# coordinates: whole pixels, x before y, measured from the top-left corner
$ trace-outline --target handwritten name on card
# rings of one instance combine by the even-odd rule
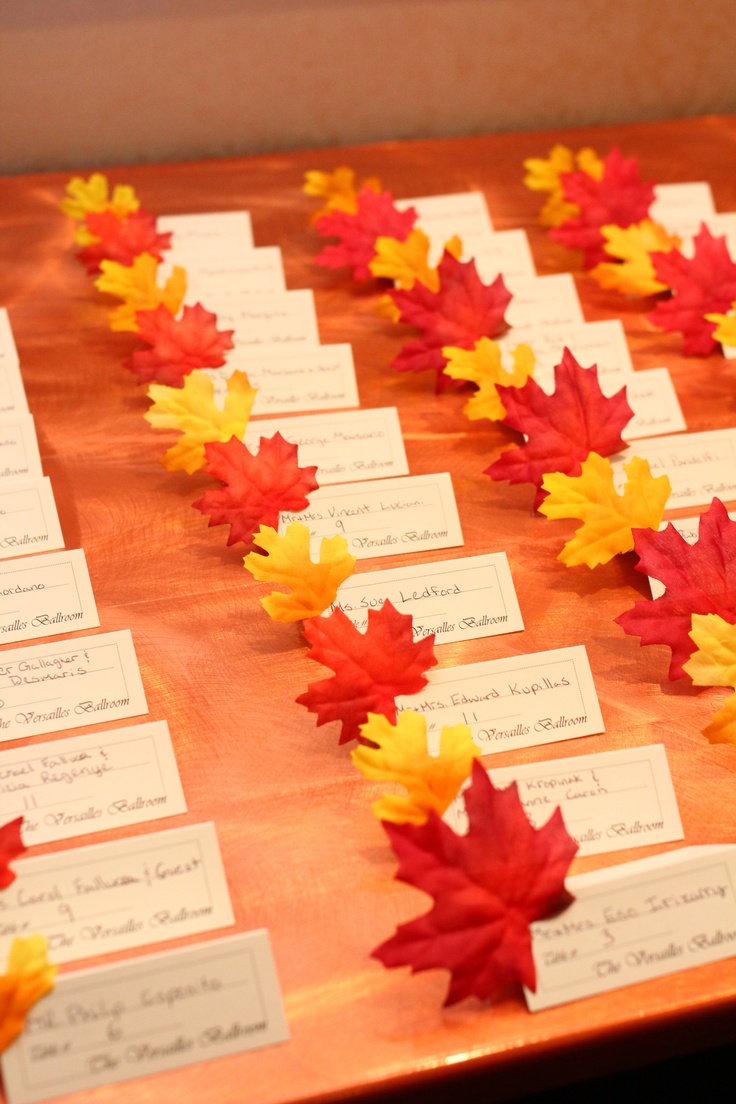
[[[72,551],[46,554],[0,564],[0,643],[11,643],[78,630],[98,627],[99,619],[83,550],[77,549]]]
[[[276,294],[287,291],[280,248],[270,246],[213,258],[202,256],[189,260],[186,266],[187,280],[187,291],[185,301],[189,306],[198,302],[205,302],[220,292],[233,295]]]
[[[14,480],[0,485],[0,560],[36,552],[65,547],[50,481],[47,477],[30,480]]]
[[[601,853],[683,839],[683,831],[664,747],[660,745],[647,746],[495,769],[488,772],[494,785],[503,788],[517,781],[520,800],[531,823],[538,829],[547,821],[558,805],[561,809],[566,829],[579,845],[578,856]],[[446,812],[445,817],[457,833],[468,831],[464,801],[461,795]]]
[[[484,283],[489,284],[499,275],[503,276],[505,281],[510,280],[536,277],[536,271],[526,232],[521,229],[495,232],[474,242],[472,255],[464,247],[462,261],[472,256],[479,276]]]
[[[736,951],[736,848],[687,848],[657,857],[658,861],[643,860],[568,879],[568,885],[576,900],[555,919],[532,924],[533,949],[537,978],[537,993],[525,992],[529,1010],[536,1011],[732,956]]]
[[[220,254],[230,246],[248,250],[254,248],[251,217],[247,211],[228,211],[224,212],[200,213],[177,215],[163,215],[158,217],[158,228],[161,233],[172,232],[172,253],[181,252],[191,253],[196,250],[208,252],[213,255]]]
[[[33,418],[29,413],[0,417],[0,480],[15,479],[30,479],[42,477],[43,473]]]
[[[313,291],[305,289],[270,295],[247,296],[218,293],[208,301],[208,308],[218,315],[218,329],[232,329],[235,348],[257,354],[269,349],[282,355],[293,350],[309,349],[320,345]]]
[[[508,285],[512,298],[504,316],[514,332],[510,335],[516,343],[527,340],[522,334],[526,328],[553,325],[567,326],[583,323],[584,319],[575,283],[571,274],[565,273],[538,277],[508,280]]]
[[[397,710],[409,709],[426,715],[430,753],[437,747],[441,727],[463,723],[470,727],[474,741],[485,754],[570,739],[605,731],[586,651],[582,645],[450,668],[430,670],[427,674],[428,684],[419,694],[397,697]]]
[[[43,932],[47,940],[50,960],[59,964],[232,925],[234,919],[213,823],[204,823],[61,851],[47,855],[20,859],[14,864],[17,877],[0,899],[0,957],[5,961],[13,938]]]
[[[0,414],[6,414],[13,413],[20,414],[29,412],[23,384],[19,368],[19,359],[7,310],[0,307]]]
[[[148,711],[130,631],[121,631],[0,652],[0,742],[143,714]]]
[[[320,486],[364,480],[368,477],[384,477],[408,474],[408,465],[397,410],[393,407],[275,419],[263,419],[249,424],[243,440],[252,452],[258,452],[261,437],[271,437],[278,431],[287,441],[298,444],[298,460],[300,467],[317,465],[316,478]]]
[[[710,185],[706,182],[683,182],[685,183],[661,184],[655,185],[655,197],[650,209],[649,218],[663,225],[670,234],[677,234],[683,238],[690,237],[698,232],[701,224],[715,214],[715,205]]]
[[[301,513],[282,512],[279,528],[281,534],[291,521],[298,521],[310,527],[312,556],[318,556],[322,538],[340,533],[346,537],[349,551],[358,558],[368,558],[463,545],[463,541],[451,479],[447,472],[432,475],[399,477],[388,480],[377,480],[319,489],[311,494],[309,508]]]
[[[532,348],[535,358],[534,379],[549,394],[554,390],[554,367],[561,362],[564,349],[568,348],[582,367],[597,365],[599,382],[607,395],[606,384],[610,376],[613,391],[624,384],[634,372],[625,332],[619,319],[586,323],[575,323],[571,325],[534,326],[524,327],[523,335],[514,329],[499,338],[499,344],[507,353],[522,341]],[[618,383],[622,376],[627,378]]]
[[[5,819],[23,815],[22,836],[28,846],[92,833],[183,813],[186,807],[167,724],[164,720],[105,732],[66,738],[0,753],[0,801]]]
[[[423,230],[430,239],[430,264],[435,265],[439,262],[446,242],[457,235],[461,239],[464,259],[473,255],[477,245],[494,232],[484,195],[480,192],[464,192],[450,194],[395,200],[397,208],[402,211],[412,206],[417,214],[416,228]]]
[[[668,437],[640,440],[625,452],[611,459],[614,475],[614,482],[619,492],[625,480],[623,466],[634,455],[647,459],[653,476],[667,475],[673,488],[665,509],[672,510],[679,508],[709,505],[714,495],[725,501],[736,499],[736,429],[723,429]]]
[[[2,1057],[3,1077],[10,1104],[28,1104],[53,1097],[244,1052],[288,1040],[289,1034],[267,931],[257,930],[106,966],[66,973],[57,978],[55,989],[28,1015],[25,1032]]]
[[[336,602],[329,611],[338,606],[362,632],[366,630],[368,610],[380,607],[387,598],[399,612],[412,614],[415,640],[435,633],[435,644],[439,644],[523,630],[523,623],[505,553],[490,554],[353,575],[339,588]]]
[[[255,355],[243,350],[233,350],[228,356],[228,363],[224,368],[207,370],[215,385],[215,399],[221,406],[226,392],[226,380],[234,370],[245,371],[253,387],[258,388],[251,416],[255,418],[275,414],[306,412],[312,410],[344,409],[359,406],[359,400],[351,345],[336,344],[316,347],[287,355],[269,356]]]
[[[635,414],[621,434],[626,441],[659,434],[670,434],[687,429],[686,424],[669,372],[666,368],[655,368],[636,372],[625,381],[628,402]],[[612,393],[604,388],[605,395]]]

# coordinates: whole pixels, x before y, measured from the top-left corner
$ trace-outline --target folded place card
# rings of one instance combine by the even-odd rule
[[[289,1038],[268,932],[257,930],[100,967],[66,973],[57,978],[55,989],[29,1012],[25,1030],[2,1057],[2,1071],[9,1104],[27,1104],[99,1086],[118,1083],[283,1042]]]
[[[505,552],[355,574],[340,586],[336,601],[325,616],[338,606],[362,632],[366,630],[368,610],[380,607],[387,598],[399,612],[412,614],[415,640],[435,633],[435,645],[522,630],[524,626]]]
[[[710,504],[715,495],[725,502],[736,498],[736,429],[729,428],[650,439],[639,440],[626,451],[611,458],[615,485],[619,492],[625,481],[624,465],[635,455],[647,460],[654,476],[667,475],[671,484],[671,494],[666,506],[666,510]]]
[[[4,819],[23,816],[22,840],[29,846],[135,824],[187,812],[168,727],[164,720],[145,724],[61,739],[0,752],[0,798]]]
[[[0,741],[6,741],[143,714],[148,711],[130,630],[109,633],[0,652]]]
[[[637,371],[627,378],[623,383],[627,388],[627,399],[634,412],[634,416],[622,432],[622,437],[627,441],[659,434],[669,434],[685,430],[687,426],[668,369],[663,367]],[[611,394],[616,388],[611,386],[612,382],[609,377],[604,383],[602,389],[605,395]]]
[[[13,937],[42,933],[47,940],[49,961],[60,964],[233,925],[234,919],[214,825],[208,822],[100,843],[14,861],[16,878],[0,898],[0,959],[6,961]]]
[[[670,234],[676,234],[683,238],[689,238],[698,232],[701,224],[715,214],[715,207],[710,184],[706,182],[685,182],[683,183],[661,184],[655,185],[655,197],[649,211],[649,218],[663,225]]]
[[[234,330],[233,339],[235,348],[258,354],[267,349],[282,355],[288,352],[314,348],[320,344],[313,291],[305,290],[285,291],[276,295],[232,295],[219,292],[208,299],[207,308],[216,313],[220,330]]]
[[[186,305],[193,305],[198,302],[207,303],[211,297],[220,293],[241,295],[262,294],[275,294],[286,291],[286,286],[281,251],[276,245],[211,258],[206,256],[189,259],[186,265],[187,281]]]
[[[50,482],[47,476],[31,480],[12,480],[0,485],[0,560],[51,549],[64,548],[64,542]]]
[[[29,414],[5,415],[0,418],[0,480],[17,479],[30,479],[42,477],[43,473],[33,417]]]
[[[522,806],[534,827],[541,828],[559,805],[568,832],[579,845],[578,856],[671,842],[684,836],[664,746],[652,745],[495,769],[488,772],[495,787],[505,788],[516,781]],[[467,832],[467,816],[462,795],[445,812],[445,820],[459,833]]]
[[[504,281],[536,277],[536,270],[526,232],[520,229],[494,232],[474,241],[472,254],[464,248],[462,256],[463,262],[472,256],[481,280],[488,285],[499,275],[503,276]]]
[[[470,727],[474,742],[486,753],[495,752],[571,739],[605,731],[586,649],[581,645],[448,668],[427,671],[428,685],[419,693],[396,698],[398,710],[408,709],[425,714],[430,752],[436,749],[442,727],[463,723]]]
[[[251,217],[247,211],[228,211],[221,212],[158,216],[157,224],[160,233],[172,232],[172,253],[179,251],[190,253],[197,251],[205,251],[215,255],[228,248],[239,247],[246,249],[254,248]]]
[[[19,359],[7,310],[6,308],[0,308],[0,414],[17,413],[27,413],[28,407],[23,384],[19,368]]]
[[[298,462],[300,467],[317,465],[316,478],[320,486],[407,474],[409,470],[396,407],[388,407],[274,419],[263,419],[249,424],[243,440],[252,452],[257,453],[261,437],[271,437],[278,431],[288,442],[298,444]]]
[[[576,900],[556,918],[531,924],[536,975],[536,993],[524,990],[531,1012],[733,956],[736,952],[736,847],[693,847],[567,879],[567,885]]]
[[[318,346],[284,355],[277,346],[278,356],[254,354],[242,349],[229,352],[227,365],[220,369],[207,370],[215,385],[215,399],[222,405],[226,392],[226,380],[235,369],[246,372],[252,385],[258,389],[252,411],[252,417],[277,414],[358,407],[359,401],[352,350],[348,343]]]
[[[430,239],[430,264],[435,265],[439,262],[446,242],[455,236],[459,237],[462,243],[464,259],[473,256],[477,244],[494,232],[484,195],[480,192],[464,192],[450,194],[395,200],[396,207],[402,211],[412,206],[417,213],[416,227],[424,231]]]
[[[0,565],[0,643],[5,644],[100,626],[83,549],[45,554],[18,560],[8,560]]]
[[[535,358],[534,378],[547,393],[554,391],[554,367],[561,362],[564,349],[568,348],[580,365],[587,368],[595,364],[598,369],[598,377],[604,392],[609,376],[616,384],[622,375],[628,376],[633,374],[633,367],[624,328],[619,319],[585,323],[576,322],[567,326],[555,324],[548,327],[529,326],[525,328],[522,336],[516,327],[498,339],[503,350],[511,350],[522,341],[532,348]]]
[[[510,339],[516,344],[522,341],[528,343],[525,336],[521,336],[527,328],[579,324],[585,321],[573,276],[567,273],[539,277],[507,280],[508,287],[513,296],[505,313],[505,319],[512,328]]]
[[[318,556],[322,538],[342,534],[346,538],[349,551],[358,558],[368,558],[463,545],[463,539],[451,479],[448,472],[430,475],[400,477],[319,489],[311,494],[309,508],[299,513],[281,512],[279,529],[281,534],[291,521],[298,521],[310,527],[312,556]]]

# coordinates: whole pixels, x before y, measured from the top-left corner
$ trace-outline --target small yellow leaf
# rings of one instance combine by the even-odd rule
[[[714,714],[710,724],[703,729],[703,733],[711,743],[729,743],[736,746],[736,693],[729,695],[722,707]]]
[[[601,230],[606,240],[603,248],[610,255],[620,259],[623,263],[600,263],[589,273],[603,288],[613,288],[625,294],[649,295],[668,290],[667,286],[656,279],[655,272],[650,256],[651,252],[668,252],[681,246],[681,239],[675,235],[671,235],[658,223],[647,219],[625,228],[615,225],[603,226]]]
[[[410,232],[405,241],[383,236],[377,238],[375,245],[376,255],[369,264],[373,276],[392,279],[399,288],[411,289],[417,280],[435,292],[439,289],[439,275],[436,269],[429,265],[430,239],[420,228]]]
[[[513,366],[510,372],[502,366],[500,345],[484,336],[475,343],[474,349],[469,350],[449,346],[442,349],[443,355],[449,359],[443,371],[452,378],[477,383],[478,390],[463,407],[463,411],[470,420],[485,418],[495,421],[504,418],[505,410],[497,391],[497,385],[520,387],[533,375],[535,360],[533,350],[525,344],[517,346],[512,353]]]
[[[594,150],[587,148],[582,149],[576,154],[570,149],[562,145],[554,145],[547,159],[537,158],[530,158],[524,161],[524,166],[527,172],[523,182],[530,190],[550,192],[550,196],[540,212],[539,220],[543,226],[554,227],[579,214],[579,207],[564,200],[561,178],[562,173],[579,170],[598,180],[602,178],[604,167]]]
[[[305,194],[325,200],[325,206],[312,217],[313,222],[331,211],[339,210],[353,215],[357,211],[357,197],[359,189],[356,185],[355,171],[347,166],[340,166],[331,173],[317,170],[313,170],[305,172],[305,181],[302,189]],[[361,186],[380,194],[382,187],[381,182],[376,178],[367,178]]]
[[[706,320],[717,323],[717,327],[712,336],[723,345],[730,346],[736,345],[736,313],[733,313],[736,308],[736,302],[732,306],[732,313],[726,314],[722,314],[714,313],[705,315]]]
[[[693,613],[690,636],[697,648],[683,667],[695,685],[706,686],[725,686],[736,688],[736,625],[730,624],[717,614],[701,614]]]
[[[227,380],[227,393],[222,410],[214,402],[214,382],[206,372],[195,370],[185,377],[183,388],[178,388],[152,383],[147,392],[153,404],[143,417],[155,428],[180,430],[182,434],[177,443],[165,453],[160,461],[168,471],[185,470],[189,475],[201,468],[205,462],[204,444],[215,441],[228,441],[233,436],[243,439],[257,390],[251,386],[246,373],[235,370]]]
[[[162,303],[174,316],[179,309],[186,293],[187,282],[185,270],[177,265],[162,289],[157,284],[158,261],[151,255],[144,253],[136,257],[130,267],[108,260],[102,260],[100,266],[102,273],[94,283],[99,290],[124,300],[123,304],[109,315],[112,331],[128,331],[137,332],[136,311],[152,310]]]
[[[361,745],[351,753],[352,763],[369,779],[399,783],[407,788],[407,796],[388,794],[371,805],[377,818],[397,823],[425,824],[431,809],[441,816],[457,795],[463,782],[469,777],[474,759],[480,757],[480,749],[473,743],[470,730],[467,725],[444,726],[441,731],[439,756],[430,756],[427,749],[426,718],[422,715],[406,709],[398,714],[395,727],[383,715],[368,713],[368,720],[360,729],[362,737],[373,742],[377,747]]]
[[[87,212],[100,213],[109,210],[121,219],[138,210],[141,204],[133,188],[127,185],[116,185],[110,198],[107,178],[103,174],[95,173],[87,180],[81,177],[73,177],[66,186],[66,196],[60,204],[62,212],[76,221],[83,221]]]
[[[288,622],[319,616],[335,601],[338,588],[353,572],[356,558],[349,554],[345,538],[338,534],[321,540],[319,561],[315,564],[310,555],[310,533],[308,527],[298,522],[291,522],[281,537],[273,527],[261,526],[253,539],[266,555],[253,552],[244,557],[244,566],[259,581],[282,583],[291,588],[291,594],[275,591],[260,600],[268,615],[275,621]]]
[[[10,948],[6,975],[0,976],[0,1052],[4,1051],[24,1029],[26,1013],[37,1001],[53,989],[56,967],[49,963],[46,954],[46,939],[40,935],[33,935],[27,938],[14,938]]]
[[[648,462],[635,456],[623,467],[628,477],[621,496],[616,492],[613,480],[613,471],[609,461],[592,451],[582,465],[582,475],[573,477],[560,473],[545,474],[541,487],[548,493],[538,510],[550,519],[577,518],[585,522],[564,547],[558,558],[569,567],[585,563],[591,568],[601,563],[606,563],[615,555],[634,548],[633,528],[658,528],[671,489],[667,475],[652,478]]]

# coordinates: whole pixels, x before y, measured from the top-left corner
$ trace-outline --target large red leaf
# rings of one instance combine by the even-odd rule
[[[730,519],[723,503],[715,497],[709,509],[700,518],[698,540],[691,546],[670,523],[661,533],[648,529],[634,530],[635,551],[639,557],[638,570],[659,580],[666,588],[665,593],[656,599],[639,601],[615,620],[627,634],[641,637],[641,644],[666,644],[672,649],[669,679],[688,677],[682,667],[696,648],[690,637],[693,614],[716,613],[731,624],[736,624],[736,523]]]
[[[526,444],[506,450],[485,472],[494,480],[508,480],[512,483],[532,482],[537,488],[536,507],[544,497],[541,487],[543,475],[555,472],[577,477],[581,472],[581,463],[592,450],[602,456],[608,456],[626,448],[620,433],[634,414],[627,401],[625,387],[610,398],[604,397],[598,382],[597,367],[582,368],[571,352],[565,347],[560,365],[555,366],[555,391],[548,396],[532,377],[520,388],[497,385],[498,394],[505,409],[504,423],[528,437]]]
[[[367,629],[362,634],[338,607],[326,618],[313,618],[304,624],[304,632],[312,647],[308,657],[334,670],[334,676],[311,684],[296,700],[318,716],[317,726],[335,720],[342,721],[339,743],[360,738],[359,726],[366,722],[368,712],[383,714],[393,724],[396,720],[395,697],[418,692],[428,683],[423,672],[437,663],[433,653],[434,633],[414,642],[411,615],[399,613],[387,599],[379,610],[369,609]]]
[[[583,170],[561,174],[564,199],[579,208],[579,214],[550,230],[550,236],[568,247],[584,251],[583,263],[585,268],[590,268],[601,262],[610,261],[610,257],[603,248],[605,240],[600,227],[607,225],[616,225],[625,228],[647,217],[654,195],[654,183],[640,180],[637,158],[625,159],[615,146],[603,160],[604,171],[600,181]]]
[[[21,832],[24,817],[20,816],[0,827],[0,889],[6,888],[15,880],[16,874],[9,868],[9,863],[27,850],[22,841]]]
[[[520,982],[533,991],[537,990],[529,924],[566,908],[572,899],[563,882],[578,846],[565,830],[559,806],[541,829],[533,828],[523,810],[515,783],[502,791],[495,788],[478,760],[473,765],[472,783],[464,795],[470,828],[465,836],[457,836],[432,810],[425,825],[383,823],[400,864],[396,877],[429,894],[435,900],[431,911],[397,928],[396,934],[372,952],[387,966],[411,965],[413,972],[434,968],[450,969],[451,978],[445,1004],[450,1005],[472,994],[484,1000],[511,983]]]
[[[222,367],[225,363],[225,352],[233,348],[232,330],[222,331],[217,330],[217,316],[198,303],[191,307],[184,305],[181,318],[175,318],[163,303],[154,309],[136,312],[136,322],[139,336],[153,347],[136,351],[122,364],[136,375],[139,383],[155,382],[173,387],[182,387],[185,376],[196,369]]]
[[[319,487],[315,477],[317,466],[299,468],[297,462],[298,445],[288,442],[277,432],[272,438],[261,438],[258,452],[254,456],[242,441],[233,436],[226,442],[211,442],[204,445],[207,462],[206,472],[221,480],[226,486],[205,491],[202,498],[193,503],[193,507],[210,516],[209,526],[230,524],[229,545],[243,541],[248,551],[255,547],[253,536],[262,524],[277,529],[280,511],[302,511],[309,505],[308,494]]]
[[[316,259],[317,263],[334,268],[352,266],[354,280],[366,280],[374,277],[368,265],[376,254],[375,244],[378,237],[388,237],[404,242],[416,222],[416,212],[413,207],[402,212],[397,209],[389,192],[376,193],[369,187],[363,187],[357,197],[357,211],[353,213],[336,210],[319,218],[315,224],[321,235],[327,237],[333,236],[339,238],[339,245],[326,245]]]
[[[435,292],[418,280],[411,289],[394,289],[387,292],[400,312],[400,321],[422,330],[422,337],[404,347],[391,365],[400,371],[415,371],[434,370],[438,372],[437,390],[452,386],[463,386],[463,381],[451,381],[443,372],[447,359],[442,352],[443,347],[454,346],[470,350],[481,337],[494,338],[508,328],[503,315],[512,297],[499,275],[489,286],[482,282],[473,261],[461,262],[446,249],[438,267],[439,289]]]
[[[141,208],[120,220],[110,210],[99,213],[88,212],[85,217],[86,228],[99,240],[80,250],[76,255],[91,275],[101,272],[100,263],[104,258],[129,267],[136,257],[147,252],[159,261],[163,260],[163,252],[171,247],[171,232],[158,233],[156,216]]]
[[[729,255],[725,237],[714,237],[704,223],[694,239],[694,256],[690,259],[676,249],[666,253],[656,252],[650,254],[657,279],[673,290],[672,297],[660,301],[647,317],[654,325],[668,332],[683,332],[683,352],[688,355],[708,355],[718,347],[713,335],[717,324],[705,319],[704,314],[728,312],[736,298],[736,265]]]

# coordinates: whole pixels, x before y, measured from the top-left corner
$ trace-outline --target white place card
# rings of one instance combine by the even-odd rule
[[[241,1053],[288,1040],[289,1034],[268,934],[263,928],[110,965],[66,973],[57,978],[54,990],[31,1010],[23,1033],[2,1057],[2,1071],[9,1104],[27,1104]]]
[[[683,238],[690,237],[698,232],[701,224],[715,214],[715,207],[710,184],[706,182],[685,182],[655,185],[655,197],[650,209],[648,217],[664,226],[670,234],[676,234]]]
[[[50,482],[47,476],[31,480],[12,480],[0,485],[0,560],[41,551],[63,548],[64,542]]]
[[[41,478],[43,474],[41,461],[33,417],[29,414],[5,415],[0,418],[0,480]]]
[[[99,733],[70,737],[0,752],[0,794],[4,820],[23,815],[22,837],[26,845],[30,846],[163,818],[186,812],[186,806],[167,724],[163,720]]]
[[[254,354],[242,349],[229,352],[227,365],[222,368],[206,370],[213,380],[215,387],[215,402],[223,403],[226,392],[226,381],[235,369],[245,371],[252,385],[258,389],[252,411],[252,417],[280,414],[357,407],[359,400],[352,349],[349,344],[332,344],[279,356]]]
[[[19,364],[19,359],[7,308],[0,306],[0,367],[4,367],[7,364],[12,364],[17,368]]]
[[[611,458],[615,485],[619,492],[625,481],[624,464],[635,455],[647,460],[653,476],[668,475],[672,489],[665,510],[709,505],[714,496],[726,501],[736,499],[736,429],[730,428],[667,437],[639,440],[626,451]]]
[[[682,410],[667,367],[637,371],[622,382],[627,388],[627,399],[635,415],[622,432],[622,437],[627,441],[659,434],[669,434],[683,431],[687,428]],[[604,394],[610,394],[615,390],[609,377],[602,387]]]
[[[274,294],[286,291],[286,286],[281,251],[275,245],[213,258],[207,256],[190,259],[186,265],[187,280],[186,305],[193,305],[199,301],[206,306],[210,298],[220,293],[235,295]]]
[[[354,574],[339,587],[336,601],[324,615],[339,607],[362,632],[366,630],[368,610],[380,607],[387,598],[399,612],[412,614],[415,640],[435,633],[435,645],[517,631],[524,627],[506,555],[502,552],[384,570]]]
[[[486,753],[551,743],[603,732],[604,726],[585,647],[581,645],[449,668],[427,671],[428,685],[419,693],[396,698],[397,710],[409,709],[426,715],[430,754],[435,752],[442,727],[463,723],[470,727],[474,742]]]
[[[510,338],[515,345],[522,341],[528,343],[524,333],[528,328],[545,327],[552,325],[567,326],[580,324],[585,321],[573,276],[569,273],[551,275],[505,281],[512,294],[512,299],[505,313],[505,319],[512,328]]]
[[[664,530],[670,523],[688,544],[694,544],[699,538],[699,516],[690,518],[678,518],[663,522],[659,526],[660,531]],[[666,589],[659,579],[650,576],[648,579],[652,596],[654,600],[664,594]],[[732,521],[736,521],[736,511],[731,511],[728,515]]]
[[[219,292],[208,298],[207,308],[217,314],[219,329],[234,330],[233,339],[236,350],[244,350],[255,355],[268,351],[282,356],[293,351],[303,351],[320,345],[313,290],[285,291],[276,295],[242,296]]]
[[[271,437],[278,431],[288,442],[298,444],[298,462],[300,467],[317,465],[316,478],[320,486],[408,474],[409,470],[396,407],[390,407],[272,419],[263,419],[249,424],[243,441],[253,453],[257,453],[261,437]]]
[[[323,488],[311,493],[309,507],[301,513],[281,512],[279,532],[283,533],[289,522],[298,521],[310,527],[312,557],[318,557],[322,538],[340,533],[346,537],[350,553],[360,559],[408,553],[463,545],[463,539],[451,479],[448,472],[421,476],[410,476]]]
[[[130,630],[109,633],[0,652],[0,742],[144,714],[148,711]]]
[[[537,1011],[735,955],[736,947],[736,847],[693,847],[567,879],[567,886],[577,899],[558,917],[531,925],[536,973],[536,993],[524,990],[530,1011]]]
[[[430,239],[430,264],[436,265],[441,257],[446,242],[456,235],[460,238],[463,246],[463,260],[474,255],[477,245],[494,232],[484,194],[477,191],[395,200],[395,205],[401,212],[412,206],[417,213],[416,228],[422,229]]]
[[[2,895],[0,913],[0,958],[5,962],[13,938],[41,932],[47,938],[49,958],[54,963],[74,961],[228,926],[235,923],[214,825],[208,822],[100,843],[14,861],[15,880]]]
[[[20,414],[28,412],[28,406],[19,366],[19,358],[13,335],[8,313],[6,308],[0,308],[0,414]]]
[[[241,247],[245,250],[254,249],[251,217],[247,211],[229,211],[225,212],[201,213],[178,215],[160,215],[157,220],[159,233],[172,232],[172,252],[179,250],[188,253],[204,251],[214,255],[230,248]]]
[[[479,276],[484,283],[489,284],[500,274],[507,281],[536,277],[536,270],[526,232],[520,229],[495,232],[475,241],[472,254],[464,249],[461,260],[465,261],[471,257],[475,262]]]
[[[99,619],[83,550],[45,554],[18,560],[8,560],[0,565],[0,643],[6,644],[100,626]]]
[[[563,351],[567,347],[581,366],[586,368],[597,364],[599,381],[605,394],[607,381],[611,377],[611,391],[617,390],[634,372],[624,328],[619,319],[584,323],[575,323],[569,326],[525,327],[522,336],[515,327],[497,340],[509,356],[511,350],[522,341],[532,348],[535,358],[534,377],[543,390],[550,394],[554,389],[554,369],[562,360]],[[627,378],[620,382],[622,376]]]
[[[520,801],[532,825],[538,829],[545,824],[558,805],[561,809],[566,829],[579,845],[578,856],[601,853],[680,840],[684,836],[664,745],[652,745],[490,770],[489,775],[495,787],[504,788],[517,781]],[[467,815],[462,794],[447,810],[444,819],[460,834],[467,832]]]

